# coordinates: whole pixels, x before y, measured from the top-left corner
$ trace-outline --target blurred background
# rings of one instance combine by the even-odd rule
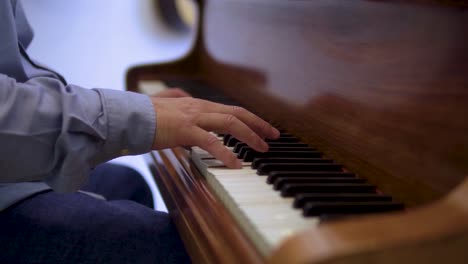
[[[62,74],[68,82],[88,88],[106,88],[120,90],[125,90],[125,74],[127,69],[133,65],[169,61],[184,55],[189,50],[192,37],[191,33],[186,30],[175,30],[166,24],[159,11],[157,1],[151,0],[86,0],[74,1],[52,0],[22,0],[28,19],[35,32],[34,40],[28,50],[31,57],[47,65]],[[141,156],[129,156],[116,159],[111,162],[125,164],[134,168],[143,174],[153,191],[157,210],[167,211],[152,177]],[[175,3],[184,10],[191,7],[186,5],[190,0],[182,0]],[[184,19],[193,24],[193,16],[185,15]]]

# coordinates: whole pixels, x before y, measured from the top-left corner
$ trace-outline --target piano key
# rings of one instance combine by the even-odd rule
[[[259,152],[252,150],[250,150],[246,151],[245,155],[241,156],[238,155],[238,158],[242,159],[247,162],[251,162],[254,158],[258,158],[262,157],[266,158],[269,157],[287,157],[308,158],[320,158],[322,157],[322,153],[318,151],[310,151],[304,150],[306,151],[299,150],[283,151],[285,150],[279,151],[274,149],[270,149],[268,152]]]
[[[227,175],[222,176],[216,175],[211,175],[212,179],[216,179],[217,184],[224,190],[230,191],[229,192],[228,196],[235,196],[236,199],[231,201],[236,207],[243,206],[247,206],[257,204],[265,204],[274,203],[275,205],[283,203],[289,204],[290,200],[280,199],[282,198],[277,195],[266,188],[262,188],[262,184],[257,181],[253,179],[255,177],[244,177],[244,181],[234,180]]]
[[[319,217],[320,221],[319,224],[328,223],[331,221],[341,220],[355,216],[357,215],[355,214],[321,214]]]
[[[373,193],[376,189],[374,185],[368,184],[363,184],[343,183],[337,184],[333,183],[313,184],[314,183],[296,184],[292,183],[290,184],[286,184],[282,187],[281,192],[281,196],[293,196],[300,193]]]
[[[371,201],[392,201],[392,196],[370,193],[335,193],[333,194],[298,194],[295,196],[293,205],[295,208],[299,208],[303,207],[306,202],[355,202],[359,201],[361,202],[366,201],[370,202]]]
[[[225,134],[223,137],[223,144],[226,145],[228,144],[226,143],[230,140],[231,136],[230,134]]]
[[[265,139],[265,140],[267,143],[272,142],[277,142],[290,143],[299,142],[301,141],[297,138],[292,136],[281,136],[277,139]]]
[[[208,132],[218,138],[220,140],[224,139],[223,138],[223,136],[219,136],[221,135],[215,132]]]
[[[208,168],[215,167],[224,167],[224,163],[222,161],[215,159],[202,159],[203,164]]]
[[[285,136],[279,135],[281,136],[277,139],[265,139],[266,142],[275,142],[292,143],[301,141],[297,138],[292,136]],[[226,146],[233,147],[238,143],[241,141],[230,135],[225,135],[223,139],[223,142]]]
[[[277,177],[302,177],[306,178],[313,177],[328,177],[326,178],[335,177],[348,177],[352,178],[356,176],[355,175],[354,173],[338,171],[321,171],[317,172],[303,171],[271,171],[268,175],[267,179],[267,183],[273,184]]]
[[[205,150],[198,147],[192,147],[191,151],[192,151],[193,154],[195,152],[198,157],[202,159],[210,158],[214,158],[214,156]]]
[[[225,144],[226,146],[233,147],[236,145],[234,144],[241,142],[241,141],[236,138],[231,136]]]
[[[220,200],[227,208],[256,246],[263,254],[267,254],[270,250],[278,245],[282,241],[292,235],[319,224],[322,216],[333,215],[341,215],[347,210],[333,210],[329,207],[317,207],[317,201],[312,197],[306,195],[338,195],[331,190],[347,191],[349,195],[357,194],[364,195],[363,191],[375,191],[375,186],[362,184],[362,179],[356,178],[354,174],[342,171],[342,167],[331,160],[321,159],[322,153],[315,150],[303,151],[292,150],[288,151],[276,151],[274,146],[272,151],[261,153],[250,150],[246,151],[242,169],[227,169],[221,162],[205,151],[199,148],[194,148],[192,155],[193,160],[208,182]],[[280,158],[287,162],[278,164],[289,164],[280,171],[269,171],[268,182],[280,181],[286,181],[282,186],[295,194],[284,197],[282,193],[273,190],[270,185],[265,183],[265,178],[257,176],[258,171],[250,167],[254,157],[259,159],[264,158]],[[311,182],[315,181],[340,182],[333,188],[329,185],[324,187],[322,182],[321,191],[327,191],[327,193],[308,193],[317,189],[307,189],[305,193],[297,193],[294,184],[299,181],[304,186],[303,179]],[[312,165],[314,169],[321,169],[322,171],[298,171],[290,165],[298,166]],[[297,209],[292,205],[297,202],[309,206],[306,214],[304,210]],[[318,216],[312,216],[317,208],[326,212]],[[350,185],[351,180],[360,188],[343,188]],[[286,160],[290,158],[298,158],[303,160],[296,161]],[[310,164],[311,159],[320,159],[320,164],[318,160]],[[324,171],[326,169],[333,169],[338,171]],[[273,164],[260,162],[260,166],[267,164]],[[279,143],[269,143],[273,146]],[[315,207],[309,204],[315,202]],[[234,150],[234,146],[229,149]]]
[[[273,188],[276,190],[281,190],[285,184],[290,184],[295,183],[293,184],[312,183],[363,183],[367,182],[363,179],[358,178],[342,177],[327,178],[325,177],[314,177],[310,178],[298,177],[280,177],[275,180],[273,184]]]
[[[291,134],[282,129],[279,129],[280,133],[280,136],[287,137],[293,137],[295,136]],[[273,123],[272,125],[274,126]]]
[[[394,202],[307,202],[303,208],[303,216],[317,216],[323,214],[358,214],[369,213],[386,212],[400,210],[404,209],[403,204]]]
[[[285,199],[275,192],[250,168],[244,168],[237,170],[217,167],[215,168],[208,168],[205,175],[212,186],[215,186],[215,191],[229,210],[233,212],[233,216],[237,219],[247,234],[262,251],[267,251],[289,236],[300,231],[311,227],[319,223],[319,218],[314,217],[308,218],[304,218],[301,211],[293,209],[292,204],[293,197]]]
[[[309,147],[280,147],[272,146],[274,147],[269,147],[268,153],[269,152],[279,152],[300,151],[316,151],[316,149]],[[238,153],[238,158],[239,158],[243,159],[248,151],[254,151],[251,147],[247,146],[243,146],[245,147],[241,147]]]
[[[293,202],[293,198],[289,198],[285,199],[276,192],[272,191],[264,182],[254,175],[250,174],[238,174],[240,175],[232,174],[213,174],[218,181],[218,182],[223,184],[228,185],[232,192],[230,193],[238,196],[236,202],[239,206],[244,205],[262,203],[285,203],[291,207]]]
[[[255,158],[252,162],[251,168],[253,169],[257,169],[261,164],[268,163],[334,163],[334,161],[330,159],[312,158]]]
[[[268,175],[269,172],[274,171],[342,171],[342,165],[333,163],[264,163],[257,167],[257,175]]]
[[[233,152],[237,154],[243,146],[244,147],[248,146],[247,144],[242,142],[237,142],[239,143],[236,143],[234,147]]]
[[[308,147],[308,145],[304,143],[295,142],[293,143],[274,142],[273,142],[267,142],[270,148],[273,147]],[[235,144],[233,152],[238,154],[242,147],[247,147],[249,146],[245,143],[239,142]]]

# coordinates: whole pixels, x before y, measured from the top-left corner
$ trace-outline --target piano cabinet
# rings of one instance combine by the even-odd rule
[[[170,62],[135,66],[127,72],[127,90],[143,93],[141,82],[159,80],[173,87],[180,87],[197,95],[217,98],[228,97],[225,103],[236,102],[324,153],[325,157],[332,159],[406,205],[405,211],[358,216],[329,221],[292,235],[266,253],[258,249],[197,168],[186,149],[178,148],[151,152],[146,158],[164,199],[194,262],[203,263],[466,263],[468,259],[468,124],[468,7],[467,1],[410,0],[406,1],[332,0],[297,1],[273,0],[231,1],[227,0],[199,0],[198,5],[198,22],[192,47],[185,56]]]

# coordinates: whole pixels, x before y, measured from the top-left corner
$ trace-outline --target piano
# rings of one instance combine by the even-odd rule
[[[269,142],[271,150],[265,154],[257,153],[229,135],[217,135],[245,162],[242,169],[232,171],[200,148],[174,148],[149,153],[146,158],[166,204],[194,263],[468,263],[468,93],[468,2],[452,0],[297,0],[198,0],[197,5],[197,27],[190,52],[177,60],[156,64],[138,65],[128,70],[127,90],[152,94],[143,84],[161,82],[170,87],[181,87],[197,97],[224,103],[241,105],[283,130],[281,140]],[[174,8],[173,2],[160,0],[162,10]],[[177,18],[171,9],[166,16]]]

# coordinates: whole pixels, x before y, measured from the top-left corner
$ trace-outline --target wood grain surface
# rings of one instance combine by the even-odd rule
[[[424,260],[424,252],[454,252],[457,261],[466,256],[460,249],[467,244],[465,209],[461,209],[468,196],[466,191],[453,191],[468,176],[468,12],[465,1],[405,1],[325,0],[303,1],[265,0],[239,1],[207,0],[200,2],[200,27],[191,52],[178,60],[162,64],[137,66],[129,70],[127,77],[127,88],[135,90],[139,81],[157,79],[173,85],[190,87],[194,83],[204,84],[226,94],[256,113],[322,151],[329,157],[344,165],[347,169],[375,184],[384,192],[392,195],[410,207],[404,215],[394,214],[351,220],[310,231],[309,235],[318,237],[314,241],[296,237],[277,253],[278,260],[290,254],[288,246],[301,241],[324,247],[326,254],[318,249],[297,262],[313,259],[319,263],[330,260],[327,254],[335,256],[332,263],[342,263],[340,258],[346,255],[345,262],[384,262],[383,257],[395,252],[395,261],[405,257]],[[377,239],[392,234],[392,229],[401,236],[394,239]],[[403,230],[415,231],[413,238],[404,239]],[[367,227],[372,228],[373,234],[358,234]],[[414,253],[405,251],[405,245],[413,245]],[[460,200],[452,203],[454,195]],[[347,245],[353,242],[357,242],[355,247]],[[175,173],[169,173],[170,177],[177,177]]]
[[[174,79],[187,81],[200,80],[222,91],[272,122],[277,123],[371,182],[410,205],[421,204],[442,196],[459,184],[468,172],[468,83],[468,18],[466,8],[401,1],[344,1],[334,0],[300,1],[257,0],[253,1],[204,1],[202,25],[193,49],[187,57],[167,64],[139,67],[130,70],[128,84],[134,86],[136,79],[157,78],[169,82]]]

